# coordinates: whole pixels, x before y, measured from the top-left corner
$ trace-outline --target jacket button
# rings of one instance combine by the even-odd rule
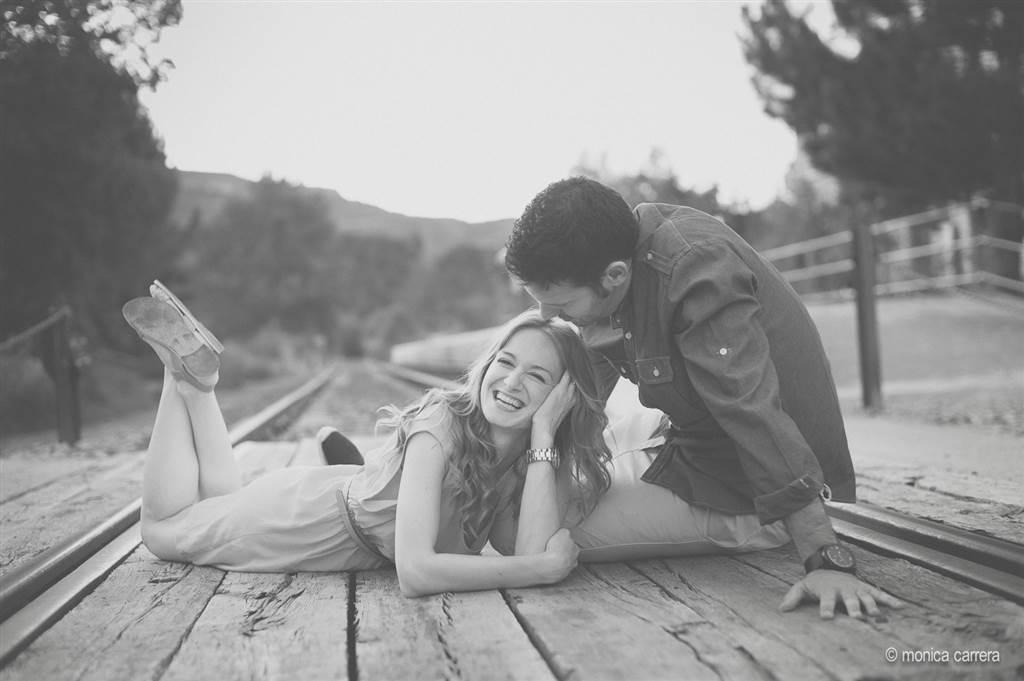
[[[656,368],[654,370],[653,368],[652,374],[656,377],[660,376],[660,370]]]
[[[728,350],[725,348],[720,348],[718,352],[719,355],[724,356],[728,354]]]
[[[648,260],[652,260],[653,258],[653,253],[649,252],[648,252],[646,256],[647,261]]]
[[[627,331],[624,335],[626,340],[631,340],[632,336],[631,332],[629,332]]]

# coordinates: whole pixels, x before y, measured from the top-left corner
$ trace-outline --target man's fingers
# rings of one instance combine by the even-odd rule
[[[870,616],[875,616],[881,614],[875,600],[872,596],[870,592],[861,592],[859,595],[865,610]]]
[[[838,594],[833,590],[824,592],[820,596],[820,616],[825,619],[832,619],[834,616],[836,598]]]
[[[863,616],[861,609],[861,604],[858,595],[854,594],[855,595],[848,595],[843,597],[843,601],[848,615],[855,618],[862,618]]]
[[[804,589],[802,581],[800,581],[793,585],[780,604],[779,609],[782,611],[788,611],[793,609],[798,606],[802,599],[804,594]]]

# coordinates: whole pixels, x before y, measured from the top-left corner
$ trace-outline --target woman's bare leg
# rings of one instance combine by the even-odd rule
[[[177,381],[165,369],[164,384],[149,447],[144,474],[143,512],[155,521],[172,516],[201,499],[230,493],[240,488],[241,480],[225,422],[214,393],[200,391],[186,383]]]
[[[169,371],[165,369],[162,391],[146,457],[143,484],[142,517],[144,531],[147,521],[158,521],[172,516],[199,500],[199,463],[196,453],[191,422],[184,400],[177,390],[176,383]]]
[[[213,391],[204,392],[184,382],[178,382],[177,387],[187,409],[192,425],[192,432],[199,465],[198,491],[200,499],[228,494],[241,488],[241,477],[221,408]]]

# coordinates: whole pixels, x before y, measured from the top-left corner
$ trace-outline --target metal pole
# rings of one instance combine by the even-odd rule
[[[876,274],[875,270],[876,262],[874,243],[870,225],[858,225],[853,230],[856,269],[855,284],[858,327],[858,342],[863,406],[869,411],[877,411],[882,409],[881,379],[881,364],[875,291]]]

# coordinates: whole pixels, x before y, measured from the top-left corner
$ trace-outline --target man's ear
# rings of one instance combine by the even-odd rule
[[[605,269],[601,279],[601,284],[609,292],[613,291],[625,284],[629,282],[630,274],[630,265],[627,261],[617,260],[610,263]]]

